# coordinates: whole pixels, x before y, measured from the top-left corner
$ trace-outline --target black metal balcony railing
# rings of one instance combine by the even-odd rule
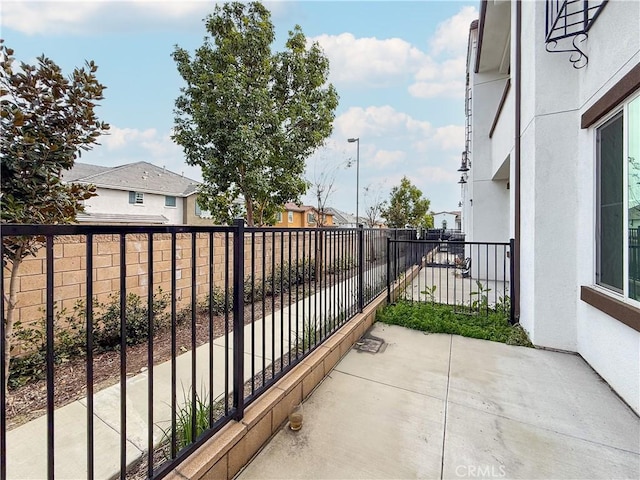
[[[47,439],[40,452],[35,444],[25,454],[35,462],[46,457],[46,467],[35,476],[54,478],[59,466],[76,461],[80,466],[74,477],[98,478],[104,470],[98,452],[118,457],[120,478],[128,478],[127,469],[142,460],[138,475],[160,479],[232,419],[242,419],[244,408],[387,288],[387,236],[399,241],[416,237],[414,230],[348,229],[247,229],[241,221],[229,227],[42,225],[1,225],[2,253],[7,239],[23,236],[40,238],[45,243],[38,257],[43,269],[33,272],[32,284],[42,285],[43,299],[42,390],[46,392],[46,424],[41,436]],[[55,421],[59,413],[60,375],[64,372],[60,342],[71,337],[56,333],[74,324],[85,385],[81,392],[87,417],[73,419],[85,458],[61,458],[56,438],[61,427]],[[116,327],[110,333],[118,339],[107,347],[118,356],[116,394],[104,399],[95,374],[106,324],[115,317]],[[9,395],[2,381],[0,389],[0,480],[20,476],[7,421]],[[97,410],[115,401],[118,411],[111,425],[119,434],[118,446],[104,446],[95,425],[110,422]],[[0,270],[0,338],[4,338],[8,288],[7,268]],[[80,293],[76,320],[59,314],[72,282]],[[415,253],[400,244],[394,252],[394,272]],[[142,356],[141,381],[129,382],[128,365],[138,360]],[[159,362],[160,335],[170,337],[170,354]],[[132,457],[128,449],[132,438],[138,438],[137,451],[144,452],[142,459]],[[0,342],[0,380],[4,380],[5,342]],[[115,288],[113,301],[105,310],[104,288]],[[146,398],[143,409],[130,400],[138,387],[138,398]],[[74,252],[79,261],[64,265],[66,252]],[[131,350],[130,340],[135,334],[143,349]],[[157,301],[158,286],[166,292],[164,303]],[[177,333],[186,332],[178,344]],[[20,320],[25,325],[27,313]]]
[[[400,278],[411,265],[419,265],[421,269],[401,298],[413,302],[425,302],[451,305],[456,312],[487,315],[491,312],[499,311],[508,316],[510,323],[515,323],[514,304],[510,301],[514,294],[514,283],[509,280],[514,276],[513,251],[513,240],[509,243],[487,243],[458,241],[454,239],[447,241],[419,240],[413,239],[398,240],[392,238],[388,239],[388,278],[390,283]]]
[[[546,24],[545,36],[546,50],[552,53],[571,52],[570,61],[575,68],[582,68],[588,64],[588,57],[578,44],[587,39],[589,30],[606,5],[608,0],[546,0]],[[558,42],[568,38],[572,39],[570,47],[558,49]]]

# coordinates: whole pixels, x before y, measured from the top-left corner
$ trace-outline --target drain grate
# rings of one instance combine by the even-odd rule
[[[354,347],[357,350],[361,352],[366,352],[375,354],[385,350],[383,349],[386,345],[383,339],[376,337],[367,335],[363,337],[357,341]]]

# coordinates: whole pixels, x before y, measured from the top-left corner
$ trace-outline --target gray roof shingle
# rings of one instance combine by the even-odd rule
[[[73,168],[63,175],[63,180],[69,182],[93,184],[98,187],[129,191],[136,191],[181,197],[185,197],[195,193],[199,182],[154,165],[148,162],[142,161],[115,167],[104,167],[76,162]]]

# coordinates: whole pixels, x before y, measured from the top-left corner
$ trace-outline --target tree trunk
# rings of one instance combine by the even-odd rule
[[[4,340],[5,348],[5,386],[4,384],[5,391],[7,391],[9,375],[11,355],[11,338],[12,338],[17,300],[18,271],[21,264],[22,263],[21,252],[19,251],[12,263],[10,279],[9,297],[7,301],[7,311],[5,319],[5,336]]]
[[[245,205],[247,217],[246,220],[247,224],[250,228],[254,226],[254,218],[253,205],[252,201],[246,198],[246,195],[245,198]]]

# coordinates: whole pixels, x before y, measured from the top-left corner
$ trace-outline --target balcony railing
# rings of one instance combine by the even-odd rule
[[[546,5],[546,42],[555,41],[584,33],[587,33],[606,4],[608,0],[547,0]]]
[[[571,53],[569,60],[574,68],[579,69],[585,67],[588,63],[588,57],[582,48],[580,44],[588,38],[588,32],[606,4],[608,0],[546,0],[546,26],[545,36],[546,50],[551,53]],[[571,39],[570,45],[559,47],[559,42],[564,39]]]
[[[229,227],[155,226],[151,227],[67,225],[61,226],[3,225],[1,232],[3,260],[6,242],[18,238],[36,238],[43,245],[36,257],[24,260],[15,309],[21,334],[13,338],[12,366],[23,365],[23,370],[11,368],[10,391],[0,384],[0,479],[73,477],[78,478],[162,478],[229,421],[243,418],[244,409],[387,287],[387,236],[399,239],[416,238],[414,230],[356,229],[247,229],[241,221]],[[29,409],[42,409],[44,417],[21,425],[18,418],[31,412],[20,410],[20,374],[30,367],[29,381],[38,383],[33,391],[45,393]],[[0,272],[0,336],[4,338],[8,303],[10,261]],[[4,380],[6,343],[0,342],[0,377]],[[71,396],[64,388],[73,377],[80,383]]]
[[[408,239],[400,240],[389,238],[388,243],[388,274],[389,284],[402,277],[411,265],[421,265],[421,271],[414,279],[401,298],[413,302],[423,302],[451,305],[456,312],[474,315],[485,315],[497,311],[507,315],[511,323],[515,323],[515,311],[512,301],[515,285],[511,280],[514,276],[513,249],[513,240],[509,243],[492,243],[468,242],[452,240],[442,241]]]

